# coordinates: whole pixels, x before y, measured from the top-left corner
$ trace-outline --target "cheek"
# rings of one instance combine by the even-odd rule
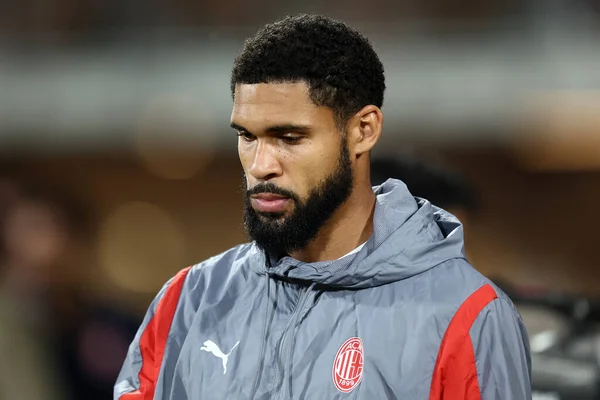
[[[339,157],[339,153],[336,149],[340,146],[332,143],[322,144],[318,147],[313,144],[308,150],[310,150],[295,155],[286,160],[287,169],[298,195],[304,198],[314,189],[320,185],[337,167]]]
[[[316,163],[309,163],[296,166],[294,173],[293,183],[295,187],[294,189],[299,197],[304,200],[305,200],[310,193],[320,186],[329,174],[328,168],[324,164]]]
[[[238,155],[239,159],[242,169],[243,174],[243,178],[242,178],[246,188],[252,187],[256,184],[252,181],[251,182],[252,176],[248,172],[251,166],[250,161],[249,152],[241,146],[239,144],[238,149]]]
[[[337,168],[339,160],[339,152],[337,151],[337,147],[332,144],[330,148],[320,152],[314,160],[311,166],[311,170],[313,171],[313,180],[321,181],[328,176]]]
[[[249,166],[249,162],[250,158],[248,149],[242,144],[238,144],[238,155],[240,163],[245,173],[248,170]]]

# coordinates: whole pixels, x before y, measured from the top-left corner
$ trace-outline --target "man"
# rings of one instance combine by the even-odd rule
[[[452,215],[436,210],[425,200],[415,200],[402,182],[391,179],[374,191],[370,184],[369,155],[381,135],[383,120],[382,107],[385,84],[382,64],[367,39],[343,23],[318,16],[299,15],[266,26],[246,42],[233,67],[231,82],[233,105],[231,124],[239,137],[238,151],[245,175],[245,226],[252,241],[180,272],[165,285],[152,304],[131,348],[115,387],[115,400],[247,399],[530,399],[530,368],[526,334],[519,315],[507,297],[469,265],[464,256],[461,225]]]

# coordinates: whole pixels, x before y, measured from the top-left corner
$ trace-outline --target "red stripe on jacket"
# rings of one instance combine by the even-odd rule
[[[140,339],[139,343],[142,361],[142,365],[139,374],[140,387],[136,391],[124,394],[118,400],[152,400],[154,396],[156,384],[161,367],[166,344],[173,319],[185,279],[191,267],[189,267],[180,271],[173,279],[166,290],[162,298],[158,302],[155,313],[149,322]]]
[[[481,400],[481,394],[478,382],[475,355],[469,332],[479,313],[492,301],[497,298],[496,291],[487,283],[468,297],[460,307],[452,319],[443,338],[434,369],[429,400]]]

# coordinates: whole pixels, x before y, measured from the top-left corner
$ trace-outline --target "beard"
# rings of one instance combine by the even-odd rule
[[[245,190],[244,207],[244,224],[248,237],[267,253],[277,257],[281,257],[304,248],[317,237],[320,230],[331,217],[347,200],[353,190],[353,174],[346,137],[341,142],[340,156],[335,170],[323,179],[317,186],[310,190],[306,200],[302,201],[294,192],[281,188],[270,182],[259,184],[249,190]],[[253,194],[270,193],[287,197],[294,203],[294,208],[288,216],[283,213],[269,213],[256,211],[251,205],[250,199]],[[243,187],[247,187],[245,178]]]

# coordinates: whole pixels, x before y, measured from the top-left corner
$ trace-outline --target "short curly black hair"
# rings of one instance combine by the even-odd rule
[[[318,15],[301,14],[296,16],[290,16],[261,28],[254,37],[247,39],[240,53],[235,59],[231,77],[231,91],[233,97],[236,84],[276,83],[281,82],[307,82],[311,99],[316,105],[329,107],[333,111],[338,127],[344,127],[348,119],[366,105],[373,105],[382,108],[385,89],[384,69],[382,63],[368,39],[356,30],[342,22]]]

